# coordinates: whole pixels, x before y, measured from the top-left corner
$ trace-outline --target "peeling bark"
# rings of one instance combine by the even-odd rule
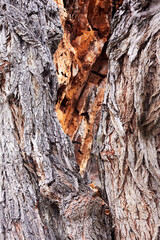
[[[55,112],[55,105],[57,97],[57,83],[56,72],[52,57],[62,36],[62,30],[59,18],[58,9],[56,3],[51,0],[17,0],[0,0],[0,7],[0,123],[0,164],[1,168],[0,177],[0,239],[10,240],[15,239],[75,239],[111,239],[109,224],[109,217],[105,214],[107,207],[105,202],[83,182],[79,173],[79,168],[74,156],[73,147],[69,138],[63,131]]]
[[[103,194],[107,194],[113,218],[113,223],[115,227],[115,240],[134,239],[152,240],[160,239],[160,80],[160,5],[159,1],[139,1],[125,0],[122,6],[115,16],[112,25],[112,35],[107,50],[109,62],[107,82],[104,100],[102,110],[101,120],[98,132],[95,138],[93,149],[93,153],[99,164],[99,170],[103,187]]]

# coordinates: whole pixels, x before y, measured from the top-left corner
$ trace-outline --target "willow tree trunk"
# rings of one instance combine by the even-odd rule
[[[107,52],[109,59],[109,64],[108,77],[103,106],[100,126],[94,142],[93,153],[97,158],[99,163],[101,179],[103,186],[104,194],[107,193],[115,227],[115,240],[124,239],[130,240],[134,239],[145,240],[153,240],[160,239],[160,1],[125,0],[122,7],[116,14],[113,21],[112,28],[113,32],[108,47]]]
[[[78,166],[75,160],[73,148],[69,137],[65,135],[56,117],[55,108],[57,85],[56,72],[52,56],[62,35],[62,29],[60,23],[58,11],[56,3],[52,0],[1,0],[0,3],[0,168],[0,240],[24,239],[31,240],[47,239],[51,240],[58,239],[62,240],[69,239],[75,240],[84,239],[111,239],[108,218],[105,214],[106,208],[106,203],[99,197],[87,186],[83,182],[80,176]]]

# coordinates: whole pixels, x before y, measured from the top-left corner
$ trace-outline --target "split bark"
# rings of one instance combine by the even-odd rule
[[[103,194],[107,194],[113,218],[113,223],[115,226],[115,239],[135,239],[151,240],[160,239],[160,5],[159,1],[125,0],[122,7],[115,15],[112,26],[113,32],[108,46],[107,53],[109,57],[109,65],[108,76],[103,106],[100,126],[94,142],[93,153],[99,163],[101,180],[103,187]]]
[[[69,137],[65,135],[56,116],[55,109],[57,86],[56,70],[53,61],[52,55],[56,49],[62,35],[62,29],[60,23],[58,11],[56,3],[52,0],[1,0],[0,3],[0,167],[0,239],[10,240],[15,239],[77,239],[111,239],[110,233],[108,216],[105,215],[106,203],[99,197],[87,186],[86,187],[80,176],[78,166],[75,160],[73,148]]]

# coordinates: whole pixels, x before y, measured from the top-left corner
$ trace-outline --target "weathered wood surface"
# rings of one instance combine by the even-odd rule
[[[109,57],[109,64],[108,77],[103,105],[101,121],[98,132],[95,138],[93,149],[93,153],[97,159],[100,167],[100,173],[104,194],[107,193],[110,207],[113,217],[113,223],[115,227],[115,239],[120,240],[124,239],[131,240],[139,239],[148,240],[153,240],[160,239],[160,3],[159,1],[125,0],[122,7],[115,15],[112,25],[112,35],[107,50],[107,54]]]
[[[104,201],[93,192],[89,187],[85,186],[80,176],[78,166],[75,160],[73,148],[69,137],[65,135],[57,118],[55,112],[55,107],[57,87],[56,71],[53,62],[52,55],[56,49],[62,34],[58,11],[56,3],[51,0],[1,0],[0,3],[0,239],[10,240],[15,239],[32,239],[36,240],[43,239],[58,240],[71,239],[75,240],[86,239],[111,239],[108,222],[108,218],[105,214],[106,205]]]

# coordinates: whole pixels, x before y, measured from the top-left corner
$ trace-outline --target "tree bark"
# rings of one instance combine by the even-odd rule
[[[111,239],[109,224],[109,217],[105,214],[107,206],[105,202],[94,192],[89,187],[85,185],[79,173],[79,168],[75,160],[73,148],[70,139],[63,131],[55,113],[55,105],[57,97],[57,83],[56,72],[52,56],[62,36],[62,29],[60,23],[57,5],[53,0],[1,0],[0,3],[0,164],[1,168],[0,175],[0,239],[12,240],[13,239],[62,239],[107,239]]]
[[[107,194],[113,218],[113,223],[115,227],[115,240],[130,239],[153,240],[160,239],[160,136],[160,35],[160,5],[159,1],[125,0],[122,6],[115,16],[112,25],[112,35],[108,45],[107,52],[109,59],[108,76],[102,111],[100,126],[94,142],[93,153],[99,164],[101,180],[103,187],[103,194]]]

